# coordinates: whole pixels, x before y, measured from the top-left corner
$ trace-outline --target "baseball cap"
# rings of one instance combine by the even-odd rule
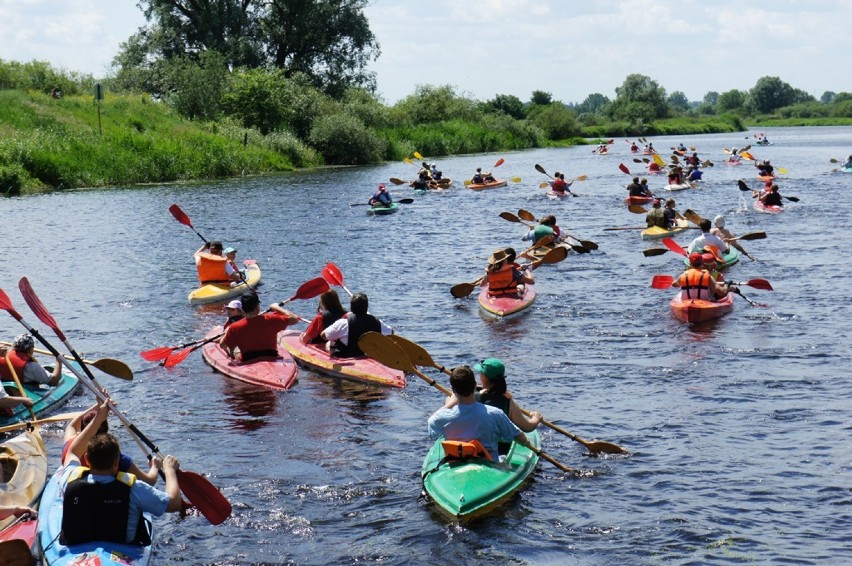
[[[242,310],[242,304],[240,300],[234,300],[230,301],[225,308],[228,309],[237,309]]]
[[[487,358],[476,364],[473,369],[477,372],[485,375],[490,380],[505,379],[505,367],[502,361],[496,358]]]
[[[223,250],[223,254],[226,255],[230,253],[238,251],[234,248],[232,247],[228,247]]]

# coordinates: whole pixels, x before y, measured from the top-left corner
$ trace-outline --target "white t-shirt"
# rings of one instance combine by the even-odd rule
[[[348,321],[346,317],[343,317],[335,322],[323,331],[326,340],[330,342],[339,341],[348,346]],[[380,320],[379,320],[382,335],[389,335],[393,333],[393,329]]]
[[[720,255],[725,253],[727,249],[727,244],[719,237],[709,233],[707,233],[695,238],[688,248],[688,253],[698,252],[702,251],[705,247],[715,247]]]

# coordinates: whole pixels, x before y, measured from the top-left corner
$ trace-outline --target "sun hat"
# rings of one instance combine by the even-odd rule
[[[507,255],[504,248],[496,250],[489,256],[488,261],[489,264],[494,265],[499,263],[507,259]]]
[[[503,362],[496,358],[487,358],[476,364],[473,367],[474,371],[484,374],[490,381],[505,379],[505,366]]]

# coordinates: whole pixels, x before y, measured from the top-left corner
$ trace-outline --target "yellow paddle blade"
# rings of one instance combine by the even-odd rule
[[[517,183],[522,181],[521,177],[514,177],[510,180],[513,182]]]
[[[665,167],[665,162],[657,153],[653,154],[653,159],[655,163],[661,167]]]
[[[743,159],[750,160],[755,160],[755,159],[749,152],[745,151],[740,151],[740,155]]]
[[[789,172],[788,171],[786,168],[778,168],[778,172],[779,170],[780,174],[785,175]]]
[[[407,163],[410,164],[415,165],[413,161],[408,157],[406,157],[402,160]]]
[[[417,151],[413,152],[413,154],[414,157],[419,160],[423,160],[423,156],[418,152]]]
[[[580,176],[575,178],[574,181],[585,181],[589,178],[588,177],[587,175],[582,175]]]
[[[539,188],[546,188],[550,186],[550,183],[546,182],[542,182],[539,186]]]
[[[470,186],[468,185],[472,184],[472,179],[466,179],[468,180],[464,180],[463,184],[466,186]]]

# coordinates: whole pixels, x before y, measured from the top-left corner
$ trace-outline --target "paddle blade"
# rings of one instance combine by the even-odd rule
[[[738,180],[737,183],[739,190],[744,191],[751,191],[752,189],[742,180]]]
[[[598,250],[600,246],[596,243],[592,241],[586,240],[576,240],[585,248],[589,250]]]
[[[550,183],[548,182],[542,182],[541,184],[540,182],[539,188],[543,188],[542,189],[546,188],[550,186]]]
[[[328,262],[322,271],[322,276],[329,284],[343,287],[344,282],[343,275],[339,268],[332,262]]]
[[[313,298],[329,290],[330,289],[328,281],[322,277],[317,277],[302,284],[291,298],[287,300],[289,302],[300,298],[301,300]]]
[[[556,247],[549,251],[540,259],[541,263],[546,264],[552,264],[560,262],[567,258],[568,250],[564,247],[560,246]],[[580,248],[587,252],[589,251],[584,248]]]
[[[167,347],[159,347],[151,350],[140,352],[140,356],[145,360],[150,362],[154,362],[163,360],[167,358],[172,352],[175,348]]]
[[[652,279],[651,287],[655,289],[666,289],[670,288],[674,280],[673,276],[669,275],[655,275]]]
[[[0,309],[8,311],[13,317],[20,321],[21,317],[15,309],[12,304],[7,294],[0,288]]]
[[[180,490],[187,498],[212,525],[218,525],[225,521],[231,514],[232,510],[231,504],[217,488],[205,478],[199,474],[190,471],[178,470],[177,477]]]
[[[661,167],[665,167],[665,165],[666,165],[664,161],[659,155],[659,154],[654,153],[652,157],[654,162]]]
[[[416,371],[410,358],[406,355],[405,351],[388,337],[376,332],[367,332],[361,336],[358,342],[358,347],[369,357],[390,368],[399,370],[408,373],[413,373]]]
[[[662,255],[668,252],[669,250],[665,248],[650,248],[652,249],[647,249],[642,252],[645,257],[650,257]]]
[[[418,152],[417,151],[413,152],[413,154],[414,157],[419,160],[423,160],[423,156]]]
[[[540,164],[535,164],[534,166],[536,170],[537,171],[548,176],[550,176]],[[836,160],[832,162],[837,162]]]
[[[801,200],[797,197],[793,196],[785,196],[784,198],[792,202],[798,202]]]
[[[399,335],[394,334],[387,337],[403,350],[413,364],[419,366],[432,367],[444,371],[444,367],[437,364],[432,358],[428,351],[418,344]]]
[[[500,157],[493,167],[494,168],[496,168],[500,166],[504,163],[504,159]]]
[[[185,360],[194,350],[200,346],[192,346],[172,353],[166,358],[163,364],[164,367],[169,368],[173,367],[179,364]]]
[[[408,157],[406,157],[402,160],[405,162],[409,164],[415,165],[413,161]]]
[[[191,220],[177,204],[172,204],[168,210],[177,221],[187,226],[192,227]]]
[[[521,177],[515,177],[511,178],[511,181],[515,183],[519,183],[523,180],[522,179]]]
[[[521,222],[520,218],[514,214],[511,213],[507,211],[504,211],[499,214],[500,217],[505,220],[512,222],[517,223]]]
[[[695,224],[699,225],[703,219],[702,217],[690,209],[687,209],[683,214],[686,219]]]
[[[12,539],[11,540],[0,542],[0,563],[4,566],[30,566],[36,564],[29,546],[23,539]]]
[[[601,453],[612,454],[627,454],[628,452],[626,449],[616,444],[610,442],[595,440],[583,442],[583,445],[589,450],[590,454],[597,454]]]
[[[753,233],[749,233],[739,237],[738,240],[742,240],[747,241],[765,239],[767,238],[767,234],[764,232],[757,232]]]
[[[95,367],[104,373],[117,378],[129,381],[133,381],[133,373],[129,366],[120,360],[109,358],[103,358],[94,361],[91,365]]]
[[[456,298],[464,298],[468,296],[473,292],[476,287],[476,285],[472,283],[461,283],[453,286],[450,290],[451,294]]]
[[[621,163],[620,163],[618,167],[622,172],[629,175],[631,174],[628,168],[625,164]]]
[[[589,177],[586,175],[580,175],[573,180],[576,181],[586,181]]]
[[[683,248],[672,239],[670,238],[663,238],[662,243],[670,250],[680,255],[684,256],[688,255],[685,249]]]
[[[403,198],[396,201],[397,202],[401,204],[410,204],[414,203],[414,199],[412,198]]]
[[[643,207],[640,205],[629,205],[628,208],[629,211],[636,214],[646,214],[647,210]]]
[[[772,291],[774,290],[769,281],[764,279],[756,278],[743,283],[740,283],[740,285],[746,285],[754,288],[768,291]]]
[[[41,301],[35,293],[27,278],[24,277],[19,280],[19,288],[26,302],[33,312],[43,323],[51,328],[60,340],[65,341],[65,336],[54,319]]]
[[[519,217],[524,220],[532,222],[538,221],[537,220],[534,214],[529,211],[523,209],[519,209],[518,214]]]
[[[395,185],[402,185],[407,184],[407,182],[397,178],[390,178],[390,182],[394,184]]]

